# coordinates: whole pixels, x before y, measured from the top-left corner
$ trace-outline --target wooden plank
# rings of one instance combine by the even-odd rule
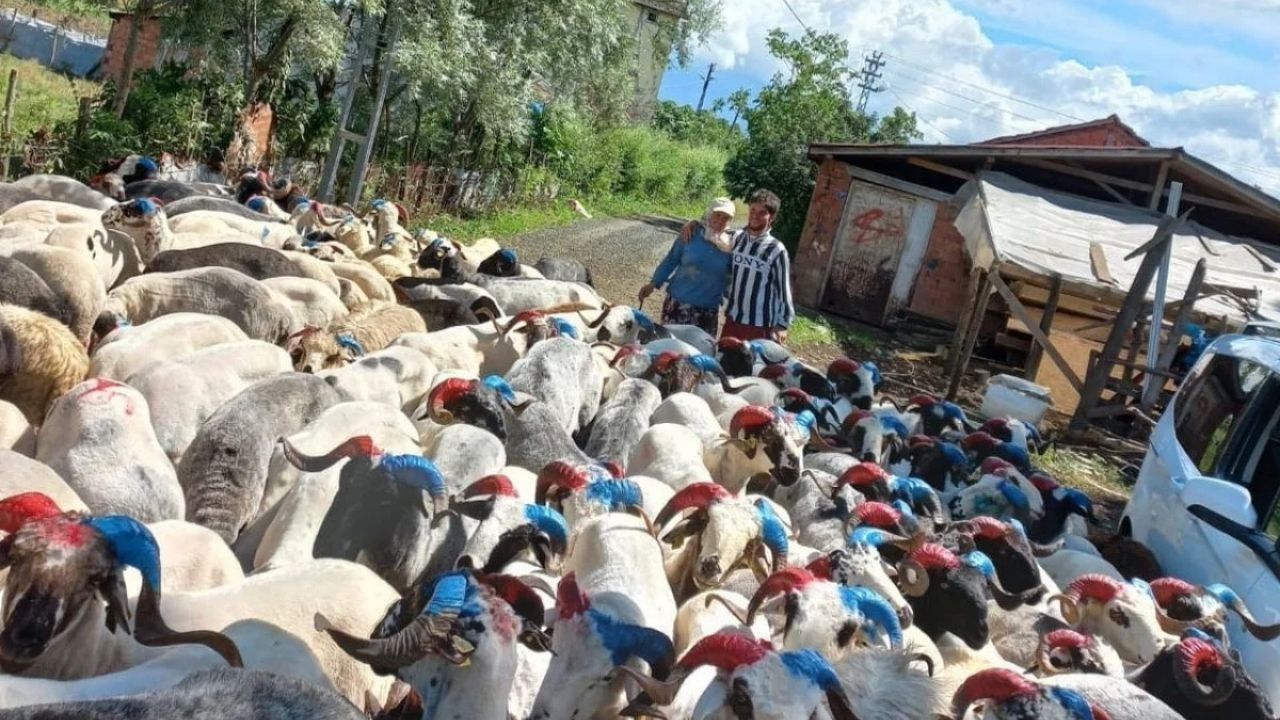
[[[1152,189],[1148,203],[1148,209],[1152,211],[1158,211],[1161,198],[1163,197],[1169,169],[1169,163],[1167,160],[1161,162],[1157,173],[1157,177]]]
[[[1005,332],[1001,332],[996,335],[995,341],[998,346],[1015,351],[1030,353],[1034,349],[1038,347],[1033,341],[1027,338]]]
[[[1058,368],[1078,392],[1084,387],[1081,381],[1069,364],[1037,324],[1033,321],[1025,308],[1007,285],[998,275],[993,273],[990,278],[992,285],[1005,301],[1016,317],[1026,325],[1031,335],[1050,357]]]
[[[1080,281],[1063,277],[1063,292],[1075,297],[1112,305],[1119,307],[1125,299],[1125,292],[1113,287],[1100,286],[1095,283]],[[1007,281],[1014,280],[1021,281],[1033,286],[1048,289],[1052,286],[1052,280],[1048,275],[1029,270],[1008,262],[1001,262],[996,267],[1000,273]]]
[[[978,299],[977,292],[981,283],[981,268],[973,268],[969,275],[966,300],[957,323],[955,339],[961,341],[952,343],[944,369],[944,375],[950,377],[959,361],[963,339],[967,334]]]
[[[1185,220],[1186,215],[1190,213],[1189,209],[1182,217],[1164,216],[1157,227],[1152,239],[1148,241],[1124,256],[1125,262],[1141,255],[1148,254],[1170,238],[1175,228]]]
[[[1107,183],[1116,187],[1154,193],[1156,186],[1151,184],[1070,166],[1059,162],[1023,157],[1012,156],[1000,158],[1003,160],[1037,167],[1098,182]],[[1275,220],[1275,215],[1244,205],[1193,194],[1183,193],[1183,202],[1226,210],[1254,217]],[[1161,198],[1169,192],[1166,187],[1160,190]]]
[[[1121,204],[1132,207],[1136,207],[1134,203],[1127,197],[1116,190],[1111,185],[1096,179],[1091,179],[1095,184],[1114,198]]]
[[[981,271],[982,275],[979,281],[977,304],[970,319],[968,331],[962,344],[960,353],[950,378],[946,399],[952,402],[956,399],[961,381],[972,355],[990,299],[991,293],[992,279],[996,277],[995,273]]]
[[[946,202],[952,199],[953,195],[931,188],[913,183],[852,165],[848,165],[848,173],[852,177],[891,188],[898,191],[940,202]]]
[[[1046,304],[1044,305],[1040,321],[1039,328],[1042,334],[1051,341],[1051,331],[1061,297],[1062,279],[1060,274],[1055,273],[1053,277],[1053,287],[1050,289]],[[1031,347],[1025,367],[1025,377],[1034,378],[1038,372],[1039,367],[1043,354],[1043,348],[1037,343]]]
[[[1204,236],[1197,233],[1197,237],[1204,250],[1209,254],[1215,256],[1221,256],[1222,253],[1215,248]]]
[[[1089,249],[1092,273],[1097,280],[1101,282],[1113,285],[1118,284],[1110,273],[1108,262],[1105,253],[1105,251],[1101,244],[1096,242],[1090,242],[1090,249]]]
[[[1081,400],[1070,423],[1070,430],[1079,432],[1089,424],[1089,413],[1097,404],[1115,361],[1118,357],[1126,336],[1145,304],[1145,296],[1162,257],[1162,253],[1148,252],[1143,258],[1103,349],[1098,362],[1094,363],[1087,374],[1081,394]],[[1164,233],[1164,240],[1168,241],[1168,234]],[[1158,229],[1157,236],[1161,235]]]
[[[1273,273],[1277,271],[1277,266],[1271,259],[1262,254],[1254,247],[1249,243],[1241,243],[1245,249],[1259,262],[1265,272],[1269,273]]]
[[[1156,362],[1155,369],[1157,373],[1168,371],[1179,347],[1182,333],[1194,310],[1194,301],[1198,298],[1207,270],[1206,260],[1202,257],[1197,263],[1178,309],[1168,336]],[[1150,410],[1160,396],[1164,383],[1151,383],[1141,399],[1142,410]]]
[[[975,178],[974,174],[925,159],[916,157],[909,157],[908,163],[922,168],[967,181]]]

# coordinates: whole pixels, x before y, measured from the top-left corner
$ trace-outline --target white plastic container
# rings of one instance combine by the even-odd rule
[[[979,413],[986,418],[1011,416],[1038,427],[1045,413],[1052,404],[1050,389],[1024,379],[1004,374],[990,377]]]

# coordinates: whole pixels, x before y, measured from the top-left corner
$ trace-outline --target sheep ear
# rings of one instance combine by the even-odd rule
[[[451,509],[462,515],[478,521],[482,521],[486,519],[491,515],[495,505],[495,498],[491,497],[483,500],[474,500],[454,503]]]
[[[97,590],[107,604],[107,610],[105,624],[109,632],[114,633],[117,627],[123,628],[126,633],[132,634],[128,607],[127,594],[122,572],[117,569],[109,574],[99,585]]]
[[[746,455],[749,460],[754,460],[758,449],[758,442],[753,438],[731,438],[733,445]]]

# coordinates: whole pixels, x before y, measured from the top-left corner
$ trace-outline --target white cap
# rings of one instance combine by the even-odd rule
[[[732,219],[736,211],[736,204],[729,198],[723,196],[712,201],[708,211],[708,216],[712,213],[723,213]]]

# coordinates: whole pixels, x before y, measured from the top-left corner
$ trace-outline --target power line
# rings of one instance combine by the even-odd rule
[[[983,107],[989,108],[1006,113],[1014,117],[1039,124],[1045,124],[1045,120],[1028,116],[998,105],[995,100],[986,101],[962,94],[950,89],[921,80],[916,77],[902,73],[900,69],[894,68],[893,71],[898,74],[901,79],[919,84]]]
[[[808,33],[813,34],[812,30],[805,22],[795,10],[790,3],[789,0],[782,0],[783,3],[793,16]]]
[[[959,142],[945,131],[927,120],[919,113],[912,109],[909,105],[892,87],[886,88],[902,105],[906,109],[914,114],[916,118],[951,142]]]

